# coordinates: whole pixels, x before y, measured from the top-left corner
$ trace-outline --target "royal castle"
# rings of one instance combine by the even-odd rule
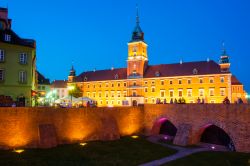
[[[137,13],[136,25],[132,33],[132,37],[128,44],[128,50],[127,67],[123,68],[112,68],[108,70],[100,70],[84,72],[77,76],[73,66],[68,77],[68,86],[76,86],[81,89],[83,93],[82,95],[90,98],[96,101],[98,106],[116,106],[161,103],[181,102],[192,103],[202,102],[207,103],[222,103],[226,97],[233,103],[241,100],[246,103],[246,92],[244,91],[243,84],[239,82],[235,76],[230,71],[230,64],[229,57],[224,48],[220,59],[219,64],[212,60],[191,62],[182,62],[174,64],[170,64],[152,65],[148,64],[147,44],[144,39],[144,33],[139,24],[139,17]]]

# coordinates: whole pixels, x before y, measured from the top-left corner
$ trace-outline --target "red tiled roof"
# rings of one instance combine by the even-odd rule
[[[122,79],[126,79],[127,77],[127,68],[120,68],[116,69],[112,69],[114,70],[108,69],[110,70],[104,70],[90,71],[84,72],[77,77],[76,80],[77,82],[81,82],[86,80],[84,79],[86,76],[87,80],[85,81],[98,81],[109,80]],[[116,73],[118,77],[116,79]]]
[[[231,84],[234,85],[242,85],[242,83],[235,77],[237,76],[232,75],[231,80]]]
[[[194,75],[193,71],[195,70],[197,71],[197,75],[218,74],[222,73],[220,67],[216,62],[212,61],[206,62],[208,61],[200,61],[198,62],[188,62],[180,64],[181,63],[171,64],[165,64],[148,66],[145,72],[144,77],[144,78],[163,77],[181,76],[185,76]],[[125,68],[119,68],[117,69],[111,70],[106,70],[90,71],[81,73],[76,79],[77,82],[88,81],[99,81],[121,79],[127,79],[127,69]],[[118,76],[118,78],[115,78],[116,73]],[[157,77],[156,73],[160,73]],[[84,78],[88,78],[85,81]]]
[[[67,81],[63,80],[54,80],[51,84],[51,88],[67,88]]]

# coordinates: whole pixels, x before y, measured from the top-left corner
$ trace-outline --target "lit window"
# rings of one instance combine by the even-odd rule
[[[165,90],[161,90],[160,92],[160,96],[163,97],[165,97]]]
[[[188,84],[191,84],[191,79],[188,79]]]
[[[0,62],[4,62],[5,61],[5,57],[4,50],[1,50],[0,48]]]
[[[209,81],[210,83],[214,83],[214,78],[210,78]]]
[[[210,88],[209,90],[209,94],[210,96],[214,96],[214,88]]]
[[[155,92],[155,87],[152,87],[151,90],[151,92]]]
[[[199,80],[199,83],[203,83],[203,79],[201,77]]]
[[[183,91],[182,90],[178,90],[178,94],[180,98],[181,97],[183,96]]]
[[[192,97],[192,89],[187,89],[187,95],[188,97]]]
[[[161,80],[161,85],[164,85],[164,80]]]
[[[199,89],[199,96],[202,97],[204,96],[204,89]]]
[[[21,53],[19,56],[19,62],[22,64],[27,64],[27,60],[28,56],[27,53]]]
[[[10,42],[11,40],[11,35],[7,34],[6,33],[4,37],[6,37],[4,39],[6,40],[4,41]]]
[[[172,85],[173,83],[173,81],[171,79],[169,83]]]
[[[144,92],[148,92],[148,88],[146,86]]]
[[[169,96],[172,97],[174,96],[174,91],[172,90],[169,91]]]
[[[27,72],[25,71],[20,71],[19,74],[19,82],[22,83],[26,83],[27,81]]]
[[[220,94],[221,96],[225,96],[225,88],[220,88]]]
[[[220,80],[221,83],[224,83],[225,79],[224,81],[224,77],[221,77]]]
[[[0,81],[3,81],[4,79],[4,69],[0,69]]]
[[[103,93],[99,92],[99,96],[101,99],[102,94]]]

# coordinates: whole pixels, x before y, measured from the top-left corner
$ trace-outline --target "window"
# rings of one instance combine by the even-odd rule
[[[119,92],[117,92],[117,97],[121,97],[121,93]]]
[[[182,84],[182,80],[180,78],[178,81],[178,84]]]
[[[90,88],[90,85],[88,83],[87,88]]]
[[[127,91],[124,91],[123,94],[124,97],[128,96],[127,95]]]
[[[119,105],[121,104],[119,99],[117,102],[118,106]]]
[[[0,69],[0,81],[3,81],[4,79],[4,69]]]
[[[4,37],[5,41],[10,42],[11,40],[11,35],[7,34],[5,34],[5,39]]]
[[[146,87],[145,86],[144,92],[148,92],[148,88]]]
[[[225,96],[225,88],[220,88],[220,94],[221,96]]]
[[[172,90],[169,91],[169,96],[172,97],[174,96],[174,91]]]
[[[148,101],[147,97],[146,99],[145,97],[145,103],[149,102]]]
[[[108,105],[108,100],[106,100],[106,104]]]
[[[187,95],[188,97],[192,97],[192,89],[187,89]]]
[[[158,71],[156,71],[155,74],[156,77],[159,77],[160,76],[160,72]]]
[[[160,92],[160,96],[163,97],[165,97],[165,90],[161,90]]]
[[[85,81],[87,81],[87,77],[85,75],[84,80]]]
[[[195,68],[194,67],[193,72],[194,76],[196,74],[198,74],[198,70]]]
[[[133,86],[136,86],[136,82],[133,82]]]
[[[96,93],[94,91],[93,93],[93,98],[95,98],[96,97]]]
[[[225,79],[224,81],[224,77],[221,77],[220,80],[221,83],[224,83]]]
[[[22,83],[26,83],[27,81],[27,72],[25,71],[20,71],[19,74],[19,82]]]
[[[213,100],[211,100],[210,103],[215,103],[215,101]]]
[[[100,99],[100,105],[104,104],[103,103],[102,99],[101,101]]]
[[[178,96],[181,97],[183,96],[183,91],[182,90],[178,90]]]
[[[115,79],[118,79],[119,78],[117,73],[115,76]]]
[[[102,94],[103,93],[99,92],[99,96],[101,99]]]
[[[105,97],[108,97],[108,91],[105,92]]]
[[[117,83],[117,86],[120,87],[120,83]]]
[[[127,85],[125,81],[124,83],[124,87],[128,86]]]
[[[87,91],[87,96],[90,97],[90,93],[88,92]]]
[[[112,100],[111,102],[112,106],[114,104],[114,100]]]
[[[145,81],[144,84],[147,85],[147,81]]]
[[[188,84],[191,84],[191,79],[188,79]]]
[[[164,85],[164,80],[161,80],[161,85]]]
[[[1,50],[0,48],[0,62],[4,62],[5,60],[4,50]]]
[[[100,89],[101,87],[101,82],[99,85]]]
[[[204,96],[204,89],[199,89],[199,96],[202,97]]]
[[[111,92],[111,97],[114,97],[114,92]]]
[[[152,87],[151,90],[151,92],[155,92],[155,87]]]
[[[108,87],[108,83],[106,83],[106,87]]]
[[[214,96],[214,88],[210,88],[209,90],[209,94],[210,96]]]
[[[114,87],[114,83],[113,84],[112,82],[111,87]]]
[[[210,83],[214,83],[214,78],[210,78],[209,81]]]
[[[94,83],[93,88],[95,88],[95,84]]]
[[[152,81],[151,84],[155,84],[155,81]]]
[[[199,83],[203,83],[203,79],[201,78],[199,78]]]
[[[19,56],[19,63],[23,64],[27,64],[27,56],[28,58],[27,53],[21,53]]]
[[[136,91],[133,91],[132,94],[135,98],[137,96]]]
[[[173,81],[171,79],[169,83],[172,85],[173,83]]]

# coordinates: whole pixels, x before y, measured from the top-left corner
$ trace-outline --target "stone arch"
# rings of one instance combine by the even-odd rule
[[[153,126],[151,130],[151,135],[165,134],[164,133],[162,130],[163,130],[163,127],[170,127],[174,130],[176,131],[171,131],[171,135],[174,136],[175,136],[177,132],[177,128],[175,124],[168,118],[164,117],[160,118],[158,118],[153,124]],[[165,126],[164,126],[165,124],[167,125]],[[169,123],[167,124],[165,123]]]
[[[216,124],[212,123],[208,123],[200,128],[198,132],[197,139],[198,137],[198,142],[203,142],[205,143],[218,145],[223,146],[227,148],[232,151],[235,151],[235,147],[234,143],[233,138],[230,134],[223,126]]]

